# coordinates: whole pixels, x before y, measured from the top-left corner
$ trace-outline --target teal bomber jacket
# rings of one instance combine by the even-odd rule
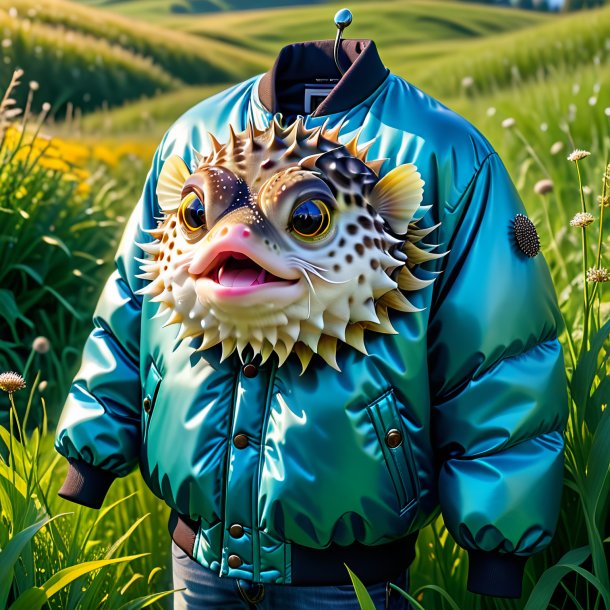
[[[140,198],[127,225],[116,256],[116,269],[107,281],[94,314],[94,325],[58,425],[55,447],[71,464],[60,496],[99,508],[112,481],[138,468],[148,487],[168,504],[188,530],[190,556],[222,576],[285,584],[305,583],[325,549],[349,549],[347,564],[357,548],[368,550],[413,546],[417,532],[441,512],[449,532],[469,554],[469,590],[492,596],[519,597],[525,559],[549,545],[558,518],[563,476],[564,433],[568,409],[563,353],[557,336],[564,328],[547,264],[523,205],[504,164],[485,137],[467,121],[384,66],[372,41],[350,40],[343,43],[351,66],[339,80],[332,56],[332,40],[285,46],[271,69],[204,100],[183,114],[166,132],[156,152]],[[320,340],[320,354],[297,343],[286,355],[278,347],[264,358],[250,346],[231,350],[215,335],[185,336],[160,313],[163,298],[145,290],[154,274],[141,273],[150,255],[180,239],[174,213],[169,244],[157,229],[164,214],[173,214],[170,179],[158,180],[166,163],[186,177],[204,156],[214,154],[219,167],[223,145],[246,133],[280,133],[296,117],[305,130],[333,129],[338,143],[368,142],[367,159],[385,159],[376,176],[357,162],[362,192],[370,193],[365,178],[379,179],[401,165],[414,164],[424,183],[422,201],[413,218],[436,257],[428,257],[410,271],[423,283],[407,284],[393,302],[411,303],[411,310],[384,309],[394,332],[363,324],[365,350],[333,337]],[[329,166],[338,176],[325,182],[330,203],[308,200],[277,239],[297,230],[305,248],[326,242],[305,241],[309,222],[322,228],[331,203],[347,215],[350,206],[340,203],[341,156]],[[203,205],[211,232],[210,209],[220,203],[191,193],[177,210],[188,248],[196,244]],[[372,224],[360,213],[363,225],[350,228],[368,246],[395,251],[399,238],[373,243],[365,231]],[[219,223],[261,203],[242,203],[237,195],[213,221]],[[377,189],[378,212],[391,220],[392,206],[405,204]],[[364,248],[356,238],[353,253],[344,254],[334,271],[345,272]],[[342,227],[328,222],[328,242],[343,247]],[[267,213],[265,223],[276,226],[288,212]],[[376,213],[358,194],[350,205]],[[175,282],[174,292],[193,280],[192,265],[184,284]],[[319,91],[320,81],[335,85],[331,92]],[[230,187],[255,189],[237,178]],[[241,151],[241,168],[254,157]],[[181,295],[171,301],[176,304],[195,297]],[[242,213],[237,227],[251,222]],[[231,277],[251,277],[241,269]],[[268,171],[274,158],[260,162]],[[310,164],[321,177],[316,158]]]

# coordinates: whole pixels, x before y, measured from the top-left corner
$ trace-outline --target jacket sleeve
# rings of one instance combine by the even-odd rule
[[[115,257],[115,269],[105,284],[93,315],[93,328],[85,344],[81,366],[74,379],[60,417],[55,436],[55,449],[71,463],[59,495],[74,502],[98,509],[115,477],[127,475],[137,465],[140,442],[141,397],[139,344],[142,300],[134,293],[142,284],[135,276],[139,272],[137,258],[145,256],[137,244],[151,240],[144,230],[156,227],[156,183],[160,162],[161,145],[156,152],[141,195],[127,224]]]
[[[564,431],[568,412],[567,386],[562,347],[557,337],[565,328],[543,251],[530,258],[521,251],[513,235],[514,215],[527,213],[506,169],[496,152],[487,155],[457,202],[445,210],[446,265],[434,289],[428,332],[428,351],[432,404],[432,439],[437,459],[439,500],[445,524],[457,543],[468,551],[468,591],[498,597],[520,597],[525,560],[548,545],[555,531],[559,511],[563,478]]]

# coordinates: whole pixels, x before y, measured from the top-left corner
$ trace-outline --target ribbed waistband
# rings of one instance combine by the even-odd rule
[[[328,548],[316,549],[291,543],[291,585],[336,585],[352,584],[344,563],[352,570],[365,585],[395,578],[406,570],[415,559],[415,548],[418,531],[404,537],[382,545],[367,546],[357,542],[347,546],[343,546],[333,543]],[[193,549],[199,523],[172,510],[168,526],[170,534],[175,543],[190,557],[194,560]]]

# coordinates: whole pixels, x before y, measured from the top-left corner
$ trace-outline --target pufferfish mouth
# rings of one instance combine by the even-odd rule
[[[291,281],[277,276],[272,273],[244,254],[237,252],[222,252],[215,257],[208,269],[203,275],[221,286],[228,288],[239,288],[254,287],[274,283],[294,283]]]

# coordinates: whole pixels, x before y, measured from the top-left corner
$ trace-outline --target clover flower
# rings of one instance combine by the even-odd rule
[[[11,395],[15,392],[25,388],[26,387],[26,383],[24,379],[20,374],[13,372],[5,372],[0,374],[0,389],[6,392]]]
[[[585,212],[577,212],[570,222],[571,226],[581,227],[585,227],[589,225],[594,222],[594,217],[591,213]]]

